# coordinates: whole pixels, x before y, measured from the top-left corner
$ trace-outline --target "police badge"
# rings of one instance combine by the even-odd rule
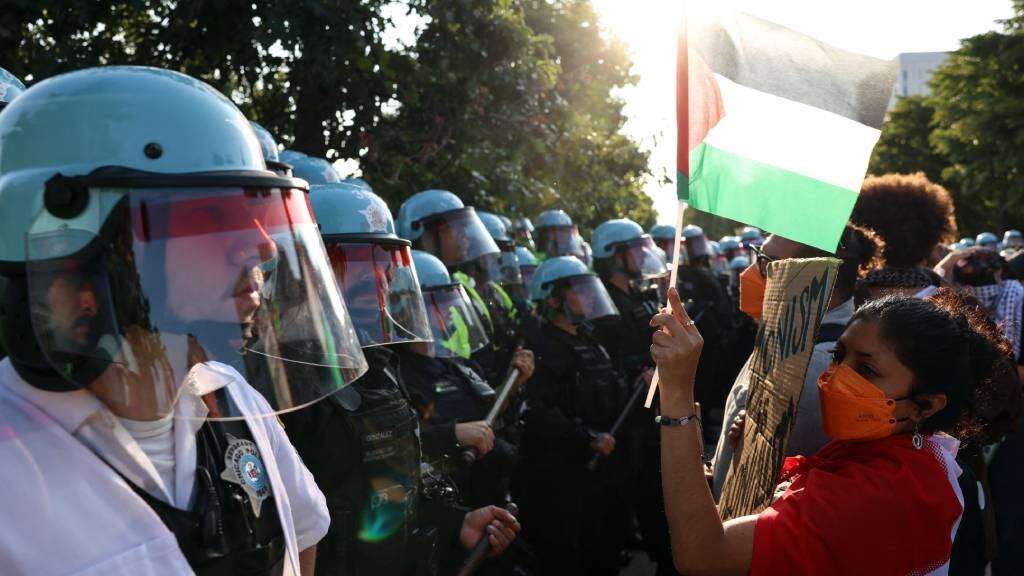
[[[249,440],[237,438],[227,433],[228,446],[225,452],[225,468],[220,477],[226,481],[239,484],[249,497],[255,516],[260,517],[262,502],[270,496],[271,490],[266,471],[256,444]]]

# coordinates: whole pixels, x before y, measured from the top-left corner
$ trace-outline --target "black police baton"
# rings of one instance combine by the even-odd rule
[[[456,576],[470,576],[477,570],[490,550],[490,542],[485,525],[484,533],[474,546],[467,558],[458,572]],[[504,506],[506,510],[514,516],[518,514],[518,508],[515,503],[511,502]]]
[[[642,377],[640,377],[633,393],[629,399],[625,407],[607,433],[614,437],[629,415],[635,407],[644,389],[643,381]],[[588,471],[595,471],[602,457],[601,453],[595,453],[587,466]]]
[[[507,405],[516,380],[520,373],[518,368],[510,368],[509,372],[502,388],[484,421],[488,426],[493,428],[494,423],[498,417]],[[468,465],[474,463],[478,456],[478,450],[474,447],[466,447],[461,454],[461,460]]]

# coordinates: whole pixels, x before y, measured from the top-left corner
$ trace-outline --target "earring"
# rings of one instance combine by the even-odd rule
[[[918,450],[922,449],[923,445],[923,437],[919,431],[920,425],[919,421],[915,426],[914,432],[912,436],[912,444],[914,448]]]

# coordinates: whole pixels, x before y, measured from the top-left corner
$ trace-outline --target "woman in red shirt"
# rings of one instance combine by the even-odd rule
[[[832,365],[819,381],[823,426],[833,441],[811,458],[787,458],[781,480],[791,482],[781,497],[762,513],[722,522],[703,474],[699,428],[687,417],[694,413],[693,382],[703,342],[674,291],[670,290],[671,309],[655,316],[651,324],[662,329],[654,336],[651,350],[661,375],[662,477],[675,567],[684,574],[891,574],[906,575],[945,574],[964,501],[956,480],[961,471],[954,460],[959,445],[984,433],[989,425],[981,416],[993,402],[1021,402],[1020,388],[1007,343],[985,313],[945,289],[930,299],[886,298],[869,303],[856,312],[837,344]]]

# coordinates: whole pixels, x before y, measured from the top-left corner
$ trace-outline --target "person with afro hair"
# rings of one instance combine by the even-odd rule
[[[932,182],[922,172],[912,174],[887,174],[880,176],[870,176],[865,179],[850,219],[859,225],[872,229],[885,241],[884,256],[888,266],[895,268],[909,268],[925,264],[936,245],[954,241],[957,233],[954,204],[950,194],[945,188]]]

